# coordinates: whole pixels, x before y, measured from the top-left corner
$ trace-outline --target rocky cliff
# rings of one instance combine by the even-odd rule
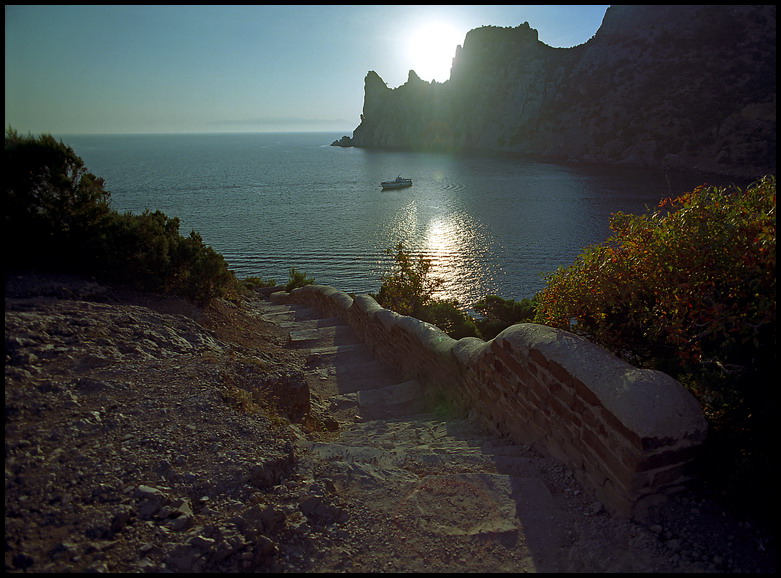
[[[407,83],[391,90],[374,70],[366,75],[364,108],[359,127],[334,145],[362,147],[388,147],[415,150],[469,150],[517,152],[548,160],[688,169],[750,177],[776,172],[776,79],[775,6],[610,6],[600,28],[587,43],[571,48],[552,48],[539,41],[537,33],[527,22],[515,28],[483,27],[470,31],[456,53],[448,82],[424,82],[411,70]]]

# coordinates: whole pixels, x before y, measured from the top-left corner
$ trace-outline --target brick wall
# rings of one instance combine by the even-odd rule
[[[571,468],[582,482],[593,488],[604,505],[613,512],[641,519],[650,507],[663,501],[666,495],[682,489],[688,480],[687,469],[706,435],[707,425],[698,402],[681,384],[662,372],[635,368],[596,345],[571,333],[535,324],[514,324],[488,343],[474,337],[455,340],[430,324],[383,309],[369,295],[351,297],[330,287],[313,285],[294,290],[291,294],[275,293],[273,300],[298,302],[345,320],[378,357],[399,368],[407,379],[417,379],[426,385],[428,394],[457,404],[491,430],[520,443],[533,443]]]

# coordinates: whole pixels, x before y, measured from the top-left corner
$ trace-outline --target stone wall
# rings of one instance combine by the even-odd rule
[[[662,372],[633,367],[602,348],[571,333],[535,324],[513,325],[488,342],[473,338],[453,339],[434,326],[380,307],[371,297],[362,294],[353,298],[330,287],[313,285],[271,296],[274,301],[301,303],[345,320],[378,357],[399,368],[407,379],[417,379],[427,386],[427,395],[457,404],[492,431],[521,443],[533,443],[574,470],[580,481],[592,487],[603,504],[616,514],[641,518],[651,506],[663,502],[666,495],[682,490],[688,480],[687,469],[706,435],[707,425],[698,402],[681,384]]]

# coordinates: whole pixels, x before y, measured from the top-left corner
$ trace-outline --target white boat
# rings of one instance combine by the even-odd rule
[[[381,182],[382,189],[394,189],[408,187],[412,187],[412,179],[407,178],[403,178],[399,175],[397,178],[391,181],[385,181]]]

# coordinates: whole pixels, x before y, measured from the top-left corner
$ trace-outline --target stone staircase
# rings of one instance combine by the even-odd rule
[[[514,445],[483,432],[475,424],[454,413],[431,407],[419,382],[402,378],[400,372],[374,357],[349,326],[337,318],[323,318],[318,311],[300,305],[263,303],[262,318],[289,330],[289,346],[307,353],[307,380],[311,391],[330,404],[330,411],[340,422],[338,437],[331,441],[302,441],[309,455],[312,478],[327,478],[336,495],[352,498],[354,511],[394,524],[382,530],[387,544],[392,533],[411,547],[412,561],[417,550],[425,561],[427,549],[453,548],[471,552],[478,545],[482,561],[476,566],[453,567],[465,571],[600,571],[632,568],[645,556],[634,552],[623,563],[610,565],[593,551],[595,533],[583,526],[584,519],[598,515],[602,509],[561,465],[525,446]],[[424,572],[427,565],[417,566],[411,561],[395,570]],[[611,536],[617,547],[628,536]],[[572,545],[581,536],[580,548]]]
[[[322,318],[317,311],[297,305],[274,305],[268,304],[263,318],[289,330],[289,347],[307,351],[310,388],[331,398],[332,404],[342,408],[354,406],[362,418],[373,419],[397,417],[421,412],[424,408],[423,389],[417,381],[401,381],[396,371],[374,358],[367,346],[360,342],[351,328],[338,318]]]

